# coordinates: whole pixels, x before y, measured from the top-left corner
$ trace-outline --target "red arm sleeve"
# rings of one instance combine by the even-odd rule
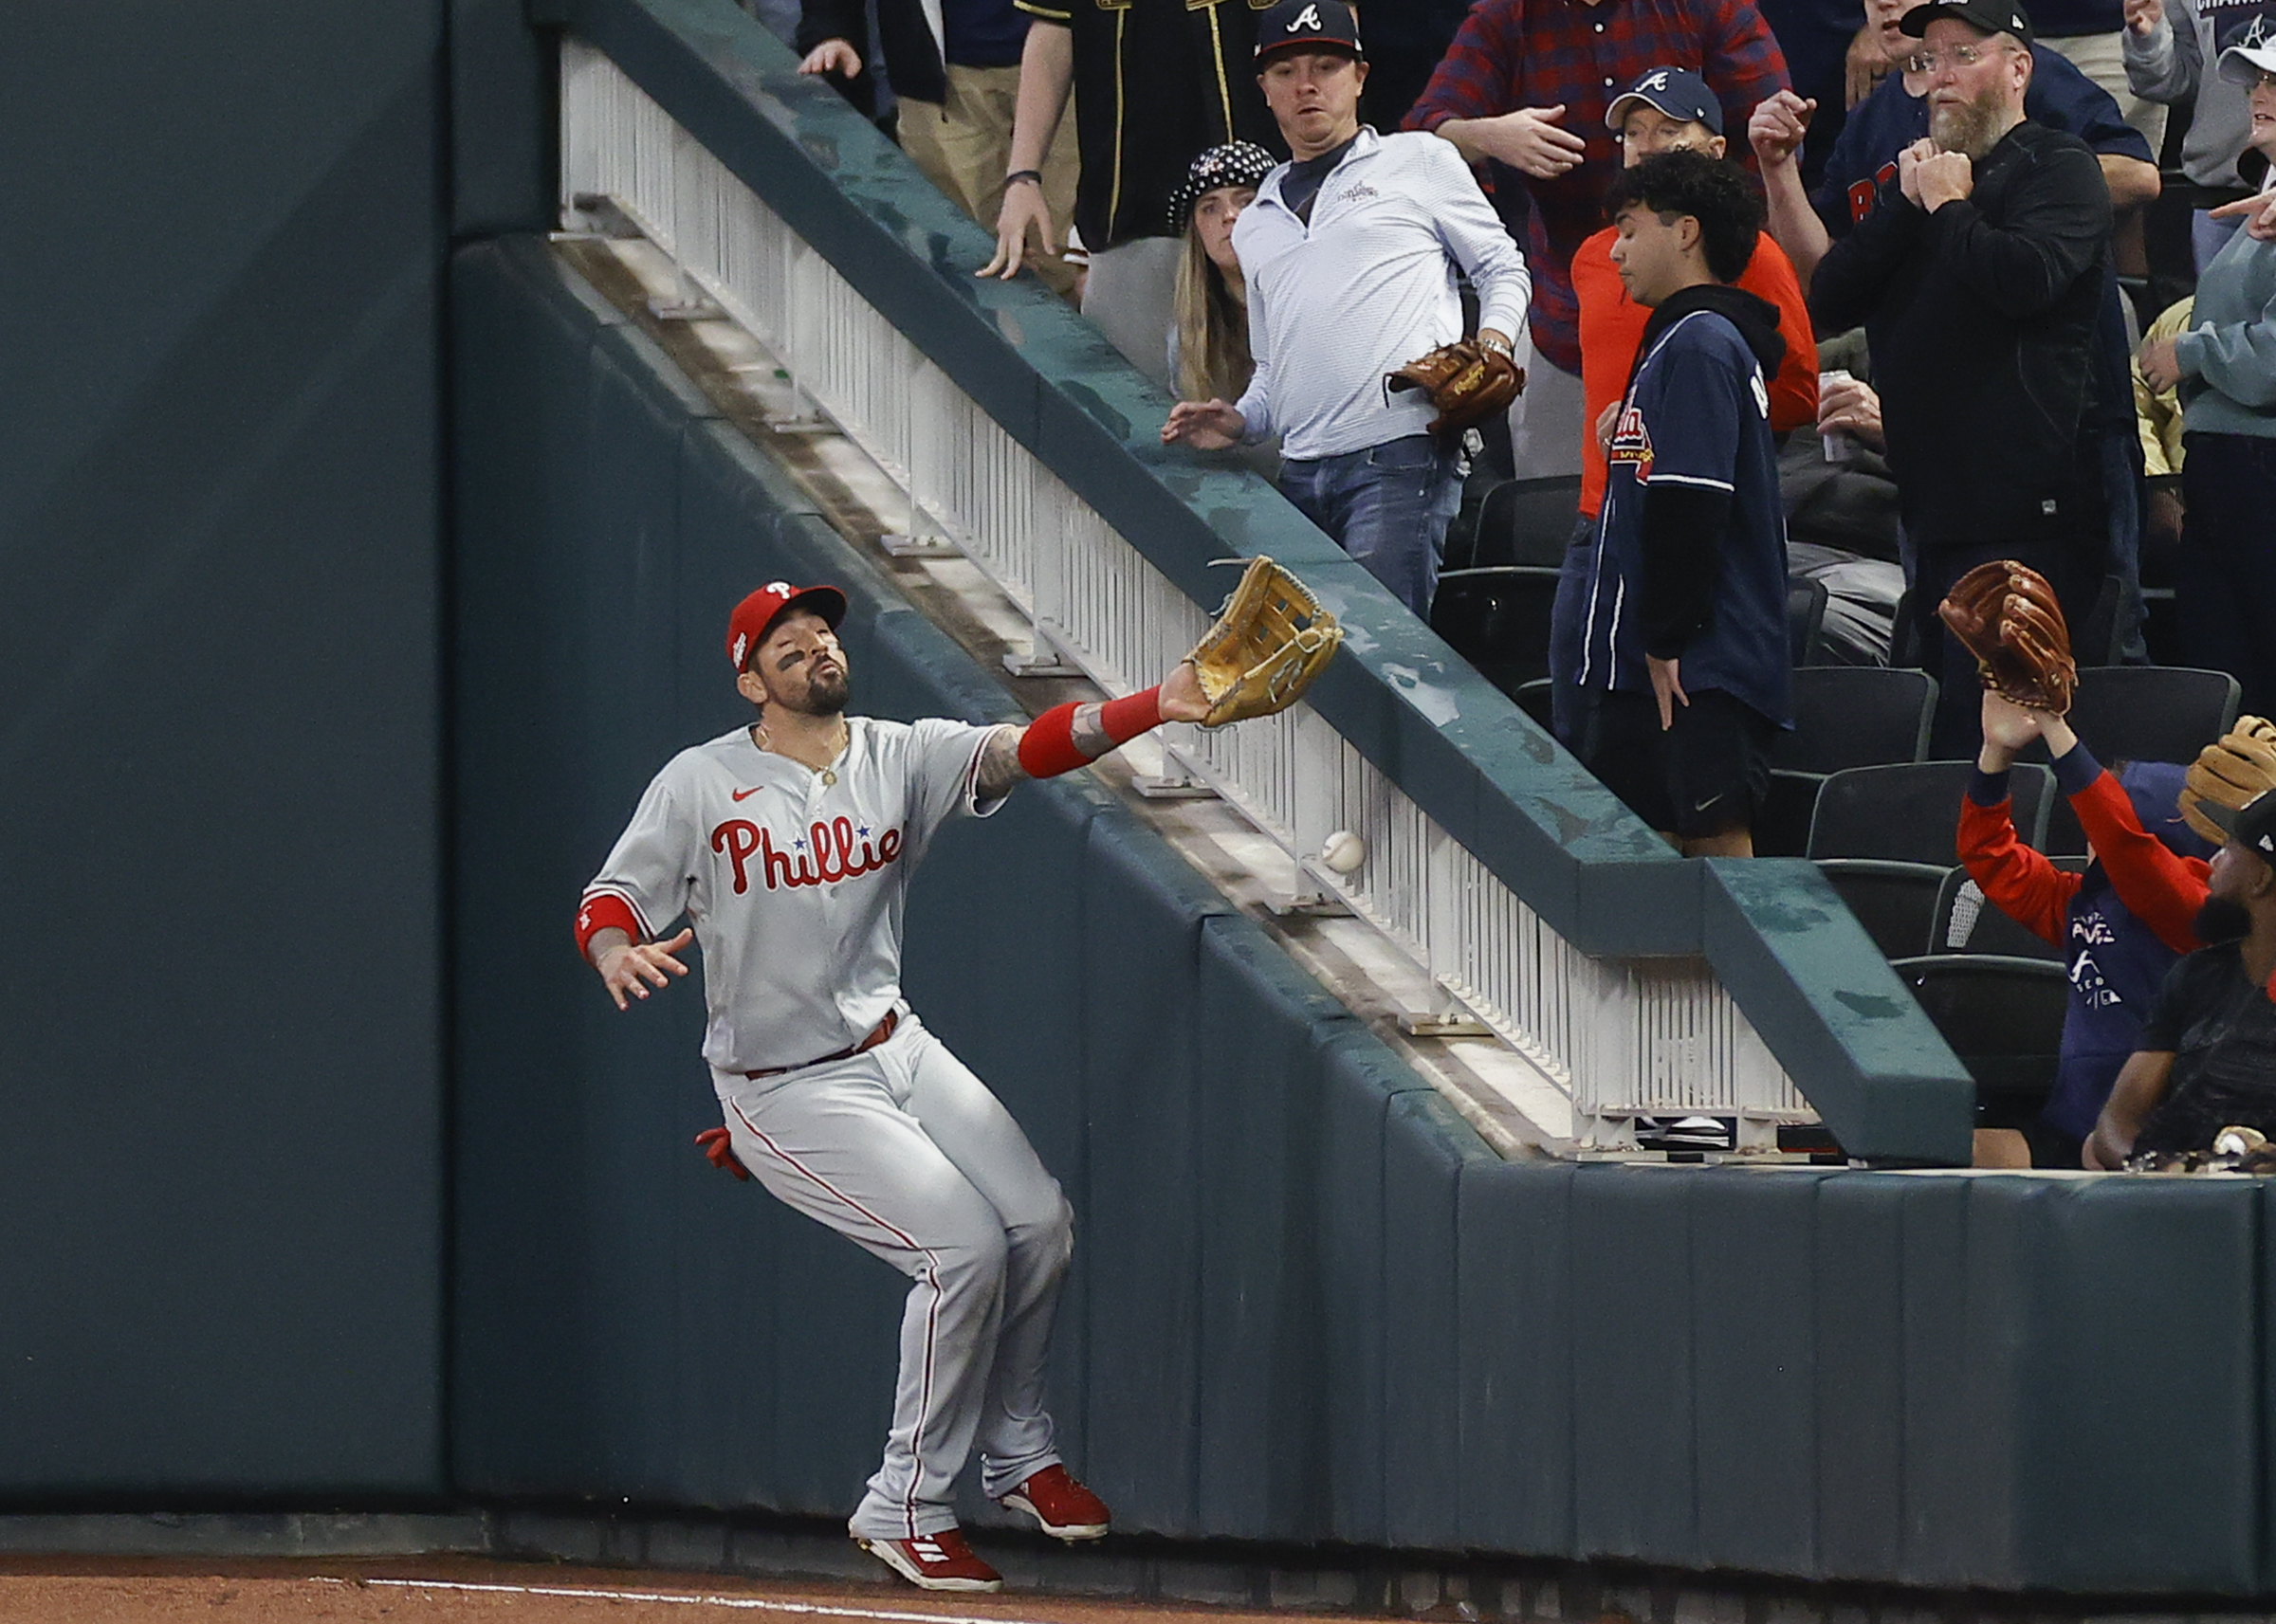
[[[574,927],[579,956],[588,957],[591,939],[601,929],[613,927],[622,929],[635,942],[643,940],[644,933],[632,907],[621,898],[608,892],[591,892],[582,899]]]
[[[2121,902],[2167,945],[2177,952],[2189,953],[2203,945],[2196,938],[2193,922],[2207,895],[2209,866],[2200,860],[2180,857],[2140,827],[2128,794],[2107,770],[2070,798],[2084,831]]]
[[[1972,878],[1994,905],[2050,943],[2061,945],[2065,940],[2068,903],[2083,884],[2082,877],[2058,870],[2044,855],[2020,843],[2011,821],[2011,802],[2008,799],[1985,808],[1964,794],[1957,834],[1959,853]]]

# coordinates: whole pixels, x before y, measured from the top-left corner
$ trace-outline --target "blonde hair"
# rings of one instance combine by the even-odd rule
[[[1246,390],[1254,371],[1244,301],[1235,293],[1223,271],[1208,257],[1196,226],[1189,219],[1184,234],[1184,246],[1179,262],[1174,293],[1179,398],[1187,400],[1238,399]]]

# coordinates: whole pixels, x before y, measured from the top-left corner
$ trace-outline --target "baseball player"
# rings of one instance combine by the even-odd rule
[[[712,1158],[909,1276],[893,1417],[883,1461],[849,1524],[859,1544],[921,1588],[997,1591],[1002,1580],[964,1542],[951,1510],[951,1486],[977,1440],[985,1492],[1068,1542],[1103,1537],[1109,1510],[1061,1466],[1041,1391],[1053,1313],[1072,1249],[1071,1207],[1006,1109],[910,1012],[898,984],[907,886],[933,833],[950,817],[990,814],[1017,782],[1073,771],[1166,720],[1201,721],[1210,710],[1191,663],[1183,663],[1156,688],[1103,703],[1062,704],[1023,728],[927,720],[909,724],[846,715],[849,666],[835,633],[848,608],[839,589],[776,582],[750,594],[732,611],[726,643],[738,691],[759,708],[752,723],[679,753],[657,776],[581,902],[576,939],[619,1010],[688,973],[678,954],[700,938],[709,1020],[704,1046],[725,1124],[700,1137]]]

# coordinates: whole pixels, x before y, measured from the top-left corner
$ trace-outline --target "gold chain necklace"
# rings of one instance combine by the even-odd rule
[[[817,766],[773,745],[764,723],[753,723],[750,731],[755,744],[763,751],[780,755],[817,774],[825,787],[835,787],[838,779],[834,768],[827,763]],[[838,720],[838,735],[828,759],[833,762],[850,747],[850,726],[842,714]]]

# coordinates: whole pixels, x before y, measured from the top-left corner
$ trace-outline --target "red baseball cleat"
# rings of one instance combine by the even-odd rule
[[[952,1526],[933,1534],[900,1540],[855,1540],[860,1548],[883,1561],[912,1583],[927,1590],[948,1591],[997,1592],[1003,1584],[1000,1574],[972,1551],[960,1529]]]
[[[1036,1472],[1000,1499],[1000,1505],[1033,1515],[1044,1532],[1062,1541],[1076,1542],[1100,1539],[1110,1531],[1110,1512],[1099,1498],[1056,1463]]]

